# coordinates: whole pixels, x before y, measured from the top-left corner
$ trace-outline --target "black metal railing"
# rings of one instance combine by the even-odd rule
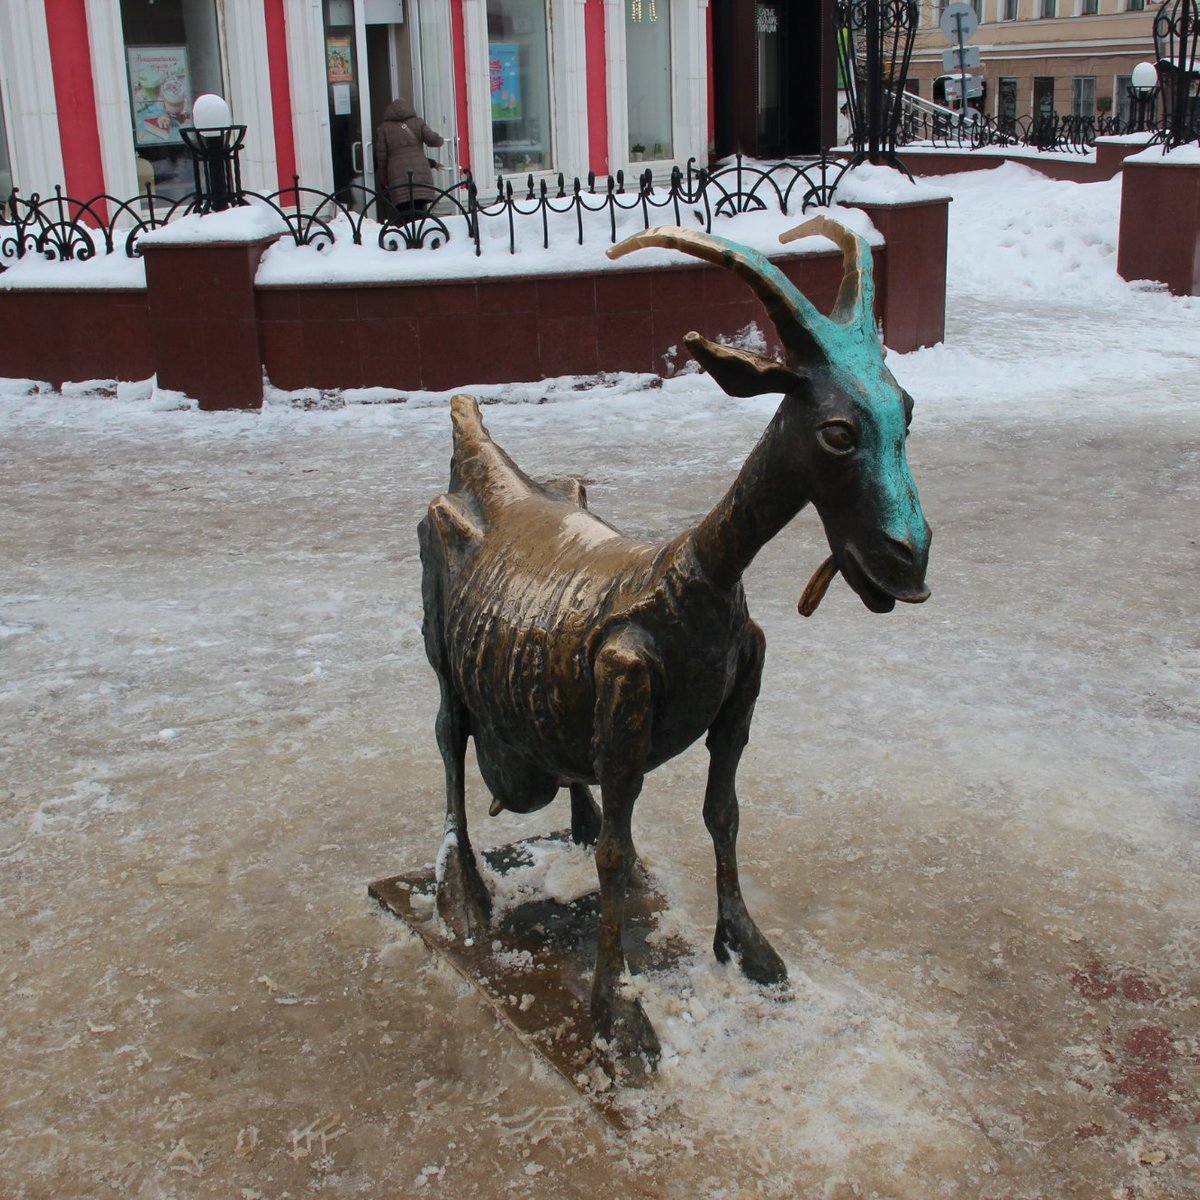
[[[687,212],[710,233],[714,219],[773,208],[785,215],[831,204],[847,160],[823,156],[762,164],[738,157],[713,169],[674,166],[668,181],[657,185],[649,168],[632,183],[620,172],[601,181],[592,174],[569,183],[561,173],[553,183],[528,175],[523,183],[498,177],[494,192],[483,196],[469,173],[446,189],[410,183],[383,193],[355,185],[332,194],[300,185],[298,177],[290,187],[271,193],[243,193],[273,208],[286,224],[287,234],[296,245],[328,248],[341,239],[360,245],[369,240],[384,250],[435,249],[458,237],[470,241],[477,256],[493,241],[506,242],[510,255],[517,252],[519,230],[536,229],[544,249],[567,235],[580,245],[601,227],[610,244],[618,240],[618,230],[632,213],[645,229],[657,224],[680,223]],[[31,253],[52,260],[87,260],[103,252],[138,256],[141,235],[199,209],[195,193],[167,202],[150,192],[128,201],[106,195],[79,202],[57,188],[52,196],[24,196],[14,189],[0,211],[0,272]]]
[[[1114,116],[1087,117],[1054,113],[1034,115],[1016,119],[992,117],[972,112],[963,120],[956,114],[910,110],[905,113],[899,138],[903,145],[926,144],[944,148],[973,150],[988,147],[1002,148],[1019,146],[1049,152],[1082,154],[1094,149],[1097,138],[1146,131],[1154,141],[1158,131],[1138,124],[1134,119],[1123,120]]]

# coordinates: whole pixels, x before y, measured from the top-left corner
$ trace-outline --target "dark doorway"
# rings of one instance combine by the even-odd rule
[[[833,0],[711,0],[713,31],[714,152],[719,158],[739,151],[754,157],[771,158],[814,153],[834,144],[836,133],[836,64],[832,22]]]

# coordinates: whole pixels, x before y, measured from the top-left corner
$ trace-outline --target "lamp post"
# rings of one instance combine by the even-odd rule
[[[1158,90],[1157,70],[1152,62],[1141,62],[1134,67],[1128,89],[1128,93],[1132,107],[1132,124],[1131,133],[1147,132]]]
[[[192,126],[181,128],[180,134],[193,159],[195,190],[194,211],[201,213],[215,212],[247,204],[241,184],[239,157],[247,127],[233,124],[230,108],[222,97],[207,93],[197,98],[192,108]]]
[[[1153,32],[1159,77],[1162,83],[1164,151],[1200,138],[1200,96],[1198,92],[1200,57],[1200,0],[1165,0],[1154,19]]]
[[[919,7],[916,0],[838,0],[834,15],[840,73],[847,91],[854,150],[853,162],[885,163],[908,173],[896,153],[902,99],[919,18]]]

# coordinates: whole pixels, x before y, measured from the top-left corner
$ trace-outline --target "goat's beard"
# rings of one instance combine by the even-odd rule
[[[831,555],[816,570],[799,599],[797,609],[800,615],[808,617],[815,612],[839,570],[835,557]]]

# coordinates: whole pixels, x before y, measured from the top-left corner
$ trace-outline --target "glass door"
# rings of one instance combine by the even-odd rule
[[[757,155],[772,155],[780,153],[783,145],[781,114],[782,110],[781,95],[781,27],[784,14],[782,4],[761,4],[756,5],[757,47]]]
[[[361,203],[366,159],[363,136],[360,64],[363,60],[358,29],[356,25],[354,0],[323,0],[325,59],[331,154],[334,192],[346,203],[356,206]]]
[[[447,0],[428,0],[416,14],[411,0],[324,0],[325,41],[334,188],[348,202],[361,208],[365,193],[375,189],[374,135],[390,102],[399,97],[408,98],[429,126],[448,140],[446,147],[429,151],[443,169],[434,173],[437,187],[449,187],[458,169],[449,9]]]
[[[445,139],[445,145],[429,154],[441,164],[441,169],[434,172],[436,186],[443,189],[451,187],[459,178],[460,164],[454,84],[450,10],[448,0],[421,0],[416,13],[415,36],[411,59],[414,104],[429,126]]]

